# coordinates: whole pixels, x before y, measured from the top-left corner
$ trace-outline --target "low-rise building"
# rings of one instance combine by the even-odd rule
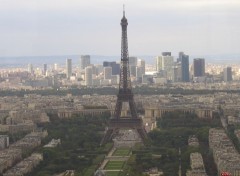
[[[9,168],[18,162],[22,159],[22,151],[19,149],[6,149],[1,151],[0,152],[0,174],[1,174]]]
[[[26,175],[26,174],[31,172],[40,162],[41,160],[42,162],[43,158],[42,154],[37,153],[33,153],[30,157],[26,158],[20,162],[3,174],[3,176],[21,176]]]
[[[14,165],[22,159],[22,155],[24,151],[30,151],[35,148],[41,144],[41,139],[45,138],[47,135],[47,131],[43,131],[41,132],[34,132],[30,133],[23,138],[16,142],[10,145],[9,148],[0,151],[0,174],[1,174]],[[15,172],[16,175],[18,175],[18,172]]]
[[[228,116],[227,119],[228,124],[231,125],[235,125],[240,124],[240,117],[232,116]]]
[[[191,170],[188,170],[186,174],[186,176],[207,176],[205,169],[204,164],[202,157],[202,155],[200,153],[196,152],[195,153],[191,153],[190,156],[190,158]]]
[[[0,150],[7,148],[9,145],[9,139],[8,135],[0,135]]]
[[[215,129],[213,128],[209,130],[209,146],[211,150],[212,148],[213,153],[213,157],[215,162],[217,166],[219,176],[222,172],[226,172],[231,173],[231,176],[240,176],[240,155],[235,148],[232,142],[227,135],[224,130],[225,129]]]

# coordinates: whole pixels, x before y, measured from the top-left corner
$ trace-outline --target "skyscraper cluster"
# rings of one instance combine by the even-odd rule
[[[157,75],[155,79],[156,81],[169,82],[186,82],[204,80],[205,78],[205,59],[203,58],[195,58],[193,61],[192,72],[189,68],[190,65],[189,60],[189,56],[184,53],[185,52],[180,52],[176,61],[174,61],[174,57],[171,54],[171,52],[162,52],[162,55],[156,57],[156,65]]]
[[[129,73],[133,85],[144,84],[161,84],[183,82],[190,82],[195,83],[199,82],[204,83],[220,81],[229,82],[233,81],[234,79],[232,67],[228,67],[222,68],[218,75],[212,75],[207,72],[206,74],[205,62],[205,58],[194,58],[190,64],[189,56],[183,52],[179,52],[176,61],[171,52],[162,52],[161,55],[156,57],[155,72],[152,65],[146,65],[145,60],[133,56],[129,57]],[[56,63],[52,65],[43,64],[42,67],[34,68],[32,64],[28,64],[27,70],[31,79],[25,83],[28,85],[35,85],[36,81],[39,86],[54,85],[70,85],[95,86],[106,86],[117,85],[120,81],[119,77],[120,73],[120,63],[115,61],[105,61],[101,64],[92,64],[90,55],[81,55],[78,60],[78,64],[73,63],[73,59],[67,58],[63,68]]]
[[[80,63],[77,73],[73,73],[72,63],[72,59],[66,59],[66,77],[69,81],[70,80],[72,75],[72,80],[77,80],[73,78],[76,77],[85,82],[81,85],[90,86],[99,86],[116,85],[119,83],[120,65],[121,64],[114,61],[104,61],[102,65],[100,64],[91,64],[91,59],[90,55],[82,55],[80,58]],[[131,65],[130,70],[131,74],[135,79],[136,80],[141,80],[143,75],[145,74],[145,62],[143,59],[139,59],[136,57],[131,57],[130,61]]]

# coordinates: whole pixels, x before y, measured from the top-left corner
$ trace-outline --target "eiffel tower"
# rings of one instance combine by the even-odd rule
[[[122,33],[121,44],[121,65],[120,74],[119,91],[117,96],[117,100],[115,108],[114,116],[109,120],[108,126],[104,137],[101,142],[101,146],[102,145],[111,140],[114,134],[120,129],[133,129],[137,131],[143,142],[147,138],[147,134],[143,124],[142,119],[138,117],[136,106],[134,100],[134,96],[132,90],[130,77],[129,64],[128,44],[127,35],[127,28],[128,22],[125,16],[125,11],[123,8],[123,17],[121,20]],[[123,104],[124,102],[129,102],[130,116],[125,117],[121,117],[121,113]]]

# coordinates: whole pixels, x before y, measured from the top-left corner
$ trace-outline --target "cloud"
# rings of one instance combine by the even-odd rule
[[[8,9],[31,9],[35,10],[39,9],[52,10],[61,10],[82,9],[88,7],[98,7],[113,8],[114,5],[118,6],[123,4],[123,1],[101,0],[102,1],[96,0],[85,0],[81,1],[77,0],[0,0],[1,5],[0,8],[1,10]],[[129,5],[130,6],[135,6],[136,8],[141,7],[145,9],[147,8],[154,9],[166,9],[175,7],[182,8],[192,8],[209,7],[213,6],[216,7],[225,6],[233,7],[240,5],[240,0],[160,0],[162,1],[154,0],[129,0],[125,3],[127,9]],[[119,7],[122,8],[122,6]]]
[[[108,55],[115,54],[119,54],[121,32],[120,23],[123,1],[115,0],[14,0],[0,0],[0,39],[5,42],[0,45],[0,55],[4,52],[5,55],[32,55],[65,54],[78,53],[103,54]],[[199,52],[234,52],[239,51],[240,29],[240,1],[238,0],[137,0],[129,0],[125,3],[127,17],[129,21],[129,33],[130,53],[139,54],[155,54],[160,53],[165,50],[184,50],[192,53]]]

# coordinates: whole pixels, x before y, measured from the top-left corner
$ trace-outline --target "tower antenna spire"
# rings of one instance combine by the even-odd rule
[[[122,35],[121,42],[121,62],[119,76],[120,80],[119,81],[119,91],[117,96],[117,100],[114,113],[112,118],[109,119],[108,127],[106,131],[105,135],[101,142],[101,146],[113,138],[113,136],[119,132],[119,130],[124,129],[132,129],[138,133],[142,140],[142,142],[145,142],[147,138],[147,133],[145,129],[145,126],[141,118],[138,116],[137,109],[136,105],[134,101],[134,95],[132,90],[130,73],[129,64],[128,41],[127,36],[127,30],[128,22],[125,16],[125,7],[123,4],[123,17],[121,20]],[[130,113],[125,114],[127,115],[122,114],[123,106],[126,103],[130,104],[129,105],[129,109]]]

